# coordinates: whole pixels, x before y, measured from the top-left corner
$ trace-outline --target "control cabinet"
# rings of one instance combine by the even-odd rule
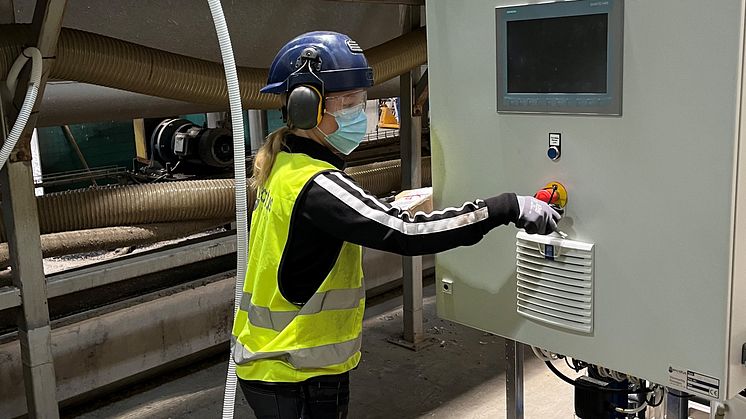
[[[428,0],[427,17],[434,199],[438,208],[509,191],[530,196],[552,180],[567,188],[567,207],[559,229],[568,236],[537,237],[518,232],[513,226],[497,228],[477,245],[439,254],[435,260],[438,286],[438,312],[441,317],[697,395],[724,400],[746,388],[746,366],[741,362],[746,338],[746,148],[743,113],[744,1],[648,0],[585,0],[542,3],[493,0],[468,1]]]

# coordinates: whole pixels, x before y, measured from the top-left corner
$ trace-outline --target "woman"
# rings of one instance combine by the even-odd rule
[[[366,132],[366,89],[372,85],[372,72],[359,46],[347,36],[332,32],[311,32],[293,39],[279,51],[270,69],[269,80],[262,92],[282,95],[287,126],[271,134],[255,158],[252,185],[258,192],[251,223],[248,266],[243,296],[233,329],[233,355],[243,392],[258,418],[346,418],[349,395],[349,371],[359,364],[365,295],[362,281],[361,246],[407,255],[430,254],[478,242],[492,228],[512,222],[532,233],[547,234],[555,230],[560,215],[542,201],[509,193],[435,212],[410,216],[367,193],[342,171],[344,164],[334,151],[347,155],[361,142]]]

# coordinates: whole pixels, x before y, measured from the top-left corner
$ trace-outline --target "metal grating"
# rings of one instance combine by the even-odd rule
[[[586,333],[593,332],[593,277],[594,245],[590,244],[547,236],[531,235],[521,231],[516,235],[517,296],[516,301],[518,313],[532,320],[549,324],[558,327]]]

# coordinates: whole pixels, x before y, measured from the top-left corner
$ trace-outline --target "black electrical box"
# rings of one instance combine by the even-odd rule
[[[594,419],[624,417],[624,415],[618,414],[614,409],[615,406],[626,407],[626,403],[623,402],[618,394],[608,391],[615,387],[611,384],[613,383],[586,376],[581,376],[576,379],[575,396],[575,413],[579,418],[586,419]]]

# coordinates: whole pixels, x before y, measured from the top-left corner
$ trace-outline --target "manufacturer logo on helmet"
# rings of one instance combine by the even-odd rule
[[[363,51],[361,47],[354,40],[348,39],[346,43],[351,52],[356,53],[362,53]]]

